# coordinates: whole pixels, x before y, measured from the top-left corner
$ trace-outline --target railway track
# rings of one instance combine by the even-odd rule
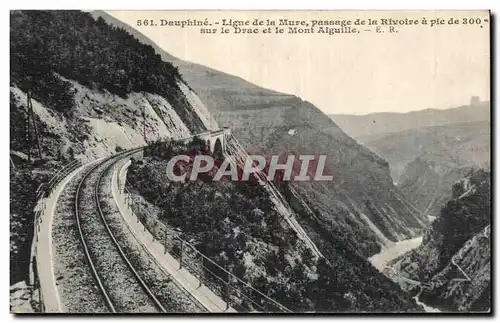
[[[172,282],[171,278],[166,275],[149,258],[132,235],[116,214],[116,205],[110,196],[109,187],[110,174],[115,164],[122,159],[138,151],[137,149],[102,161],[83,170],[79,178],[75,179],[70,190],[59,203],[68,205],[68,209],[58,213],[65,213],[64,226],[59,231],[66,231],[66,235],[59,233],[59,240],[66,240],[57,251],[65,256],[59,258],[63,264],[58,272],[65,277],[58,282],[58,289],[63,291],[61,299],[67,302],[64,307],[71,312],[152,313],[181,312],[188,310],[195,312],[202,311],[201,307],[193,302],[188,295]],[[71,251],[65,252],[65,247],[71,247]]]
[[[116,166],[126,158],[141,150],[141,148],[119,154],[92,165],[85,166],[61,193],[61,198],[57,202],[59,210],[55,213],[53,231],[56,261],[52,265],[59,302],[59,311],[94,313],[164,313],[168,312],[187,313],[214,311],[205,301],[210,302],[210,293],[190,289],[189,283],[192,279],[169,269],[162,258],[153,257],[148,248],[151,237],[145,242],[135,233],[136,229],[123,219],[123,206],[116,200],[111,188],[111,183]],[[268,299],[281,311],[289,311],[271,299]]]
[[[99,191],[103,177],[121,156],[93,166],[83,177],[78,184],[75,195],[75,215],[78,229],[89,266],[108,307],[111,312],[128,312],[132,311],[147,312],[167,312],[163,306],[151,291],[130,261],[112,232],[104,215],[99,196]]]
[[[149,312],[152,311],[167,312],[163,306],[145,283],[126,255],[109,227],[103,212],[99,196],[99,191],[103,177],[119,158],[114,158],[101,164],[94,165],[83,177],[78,185],[75,195],[75,214],[78,229],[87,259],[90,268],[108,307],[111,312],[134,310],[138,308],[145,309]],[[127,294],[132,293],[139,302],[132,306],[129,301],[121,301],[116,292],[107,290],[112,289],[109,285],[121,286],[122,292]],[[87,199],[84,203],[92,203],[96,206],[91,208],[98,213],[89,214],[89,208],[80,209],[82,199],[89,196],[82,191],[87,188],[92,189],[93,199]],[[115,277],[106,273],[106,267],[114,269],[118,266],[118,271],[110,271],[119,274]],[[98,248],[95,234],[99,234],[98,241],[102,243]],[[124,286],[117,281],[127,281],[129,286]],[[140,291],[148,297],[141,297]],[[95,259],[103,256],[108,259]]]

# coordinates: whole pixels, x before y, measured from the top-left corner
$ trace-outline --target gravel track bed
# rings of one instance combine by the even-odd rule
[[[112,301],[117,312],[138,313],[154,313],[159,311],[142,287],[119,253],[118,249],[109,235],[97,209],[94,193],[95,186],[99,175],[111,162],[108,162],[98,168],[88,176],[83,185],[80,194],[79,204],[80,218],[82,229],[88,248],[97,271]]]
[[[62,192],[58,200],[55,210],[52,229],[52,239],[54,272],[60,299],[63,306],[68,312],[75,313],[101,313],[110,312],[92,274],[86,258],[80,236],[77,228],[74,207],[76,188],[82,177],[90,169],[85,169],[79,173],[70,181]]]
[[[130,231],[127,225],[123,220],[118,208],[111,194],[111,171],[102,178],[99,196],[102,209],[107,222],[111,231],[134,267],[140,274],[146,284],[164,307],[167,312],[180,313],[193,313],[206,311],[205,309],[189,296],[172,280],[148,254]]]

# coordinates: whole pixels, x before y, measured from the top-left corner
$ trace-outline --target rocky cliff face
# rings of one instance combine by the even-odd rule
[[[324,154],[328,156],[327,165],[334,177],[332,183],[297,183],[291,184],[296,192],[299,203],[308,205],[310,210],[321,223],[328,223],[331,228],[345,233],[350,241],[363,256],[367,257],[379,251],[381,247],[395,241],[416,236],[426,224],[427,219],[418,212],[413,205],[405,200],[403,195],[392,183],[387,162],[359,144],[347,135],[323,113],[311,104],[291,95],[284,94],[262,88],[237,77],[199,65],[179,60],[157,46],[155,50],[164,59],[171,62],[178,68],[183,77],[203,101],[220,126],[230,127],[247,152],[267,155],[274,154]],[[151,40],[125,24],[102,12],[93,12],[94,17],[103,17],[109,23],[126,28],[145,44],[155,44]]]
[[[367,145],[376,146],[383,151],[382,156],[392,156],[399,154],[414,159],[404,166],[402,172],[398,174],[398,168],[401,168],[405,161],[401,159],[389,157],[391,163],[391,171],[399,183],[398,186],[408,199],[412,201],[423,214],[435,217],[439,215],[440,210],[451,195],[451,188],[453,183],[466,176],[474,170],[482,168],[489,170],[490,164],[490,122],[477,122],[439,127],[428,129],[421,129],[413,131],[405,137],[402,133],[397,140],[396,135],[387,136],[384,140],[373,142]],[[409,147],[416,147],[413,152],[405,153]],[[393,151],[389,152],[389,146],[394,147]],[[413,145],[409,142],[410,138],[414,141]]]
[[[430,282],[435,284],[434,288],[428,291],[424,291],[421,298],[430,303],[437,304],[444,308],[460,311],[482,312],[489,311],[490,306],[491,288],[490,284],[491,274],[491,255],[490,224],[484,229],[475,235],[464,244],[454,255],[451,260],[439,273],[432,277]]]
[[[41,183],[46,182],[62,167],[75,159],[85,162],[160,139],[184,137],[210,128],[217,124],[210,121],[208,112],[197,96],[186,84],[174,67],[155,56],[151,48],[142,44],[122,30],[113,29],[102,20],[96,21],[87,13],[75,11],[12,11],[11,15],[10,134],[11,164],[11,272],[11,282],[14,283],[25,278],[32,228],[33,208],[35,204],[35,191]],[[29,138],[27,131],[28,93],[31,93],[33,110],[42,156],[34,155],[37,145],[32,121]],[[24,158],[17,157],[32,155],[31,164]]]
[[[278,96],[273,93],[252,93],[253,86],[247,82],[246,87],[216,87],[216,92],[226,91],[226,94],[208,93],[211,88],[204,88],[200,97],[207,102],[207,108],[211,110],[221,126],[228,126],[248,151],[266,155],[275,154],[323,154],[328,156],[327,161],[328,169],[333,176],[333,181],[329,183],[297,182],[290,184],[295,190],[299,199],[311,207],[317,217],[350,236],[353,245],[359,246],[359,251],[366,257],[378,251],[380,247],[394,241],[415,236],[425,225],[426,221],[411,204],[404,200],[403,194],[393,185],[387,162],[377,156],[348,136],[319,110],[309,103],[292,96]],[[182,75],[189,75],[185,69]],[[230,102],[225,98],[232,97]],[[216,102],[218,95],[221,99]],[[196,91],[201,90],[193,86]]]
[[[432,220],[439,215],[442,207],[449,199],[452,194],[452,187],[454,183],[472,172],[475,167],[471,166],[445,165],[443,163],[434,161],[425,154],[423,154],[407,165],[400,179],[400,183],[398,187],[404,194],[407,199],[411,201],[421,212]]]
[[[465,118],[460,123],[441,126],[426,127],[391,133],[361,137],[357,139],[374,152],[389,162],[392,177],[397,184],[402,182],[401,176],[405,173],[406,166],[420,157],[432,163],[436,170],[446,171],[452,168],[457,168],[467,166],[476,166],[482,168],[489,168],[490,160],[490,119],[478,122],[470,122]]]
[[[220,126],[229,126],[238,140],[250,154],[295,153],[323,154],[328,155],[327,169],[334,175],[333,183],[274,183],[281,193],[301,226],[323,255],[317,266],[318,280],[307,288],[317,311],[337,311],[361,309],[365,311],[418,310],[413,302],[393,283],[378,272],[365,258],[375,253],[384,245],[396,240],[418,235],[425,225],[425,219],[420,217],[413,206],[404,200],[402,195],[392,183],[387,163],[353,140],[314,106],[296,97],[264,89],[233,76],[199,65],[179,60],[164,51],[134,29],[104,13],[94,12],[94,17],[103,17],[107,22],[124,28],[145,44],[151,44],[162,58],[177,66],[182,76],[205,104]],[[303,290],[305,285],[297,279],[298,289]]]
[[[305,221],[309,214],[296,211],[300,208],[290,206],[289,202],[272,182],[253,179],[247,182],[214,181],[208,176],[184,183],[170,182],[164,171],[171,150],[167,149],[162,153],[149,155],[143,160],[133,162],[127,175],[128,189],[140,194],[139,199],[145,199],[135,211],[144,215],[140,219],[150,224],[152,229],[160,238],[164,227],[175,227],[202,252],[218,263],[223,265],[235,275],[294,312],[311,311],[329,312],[388,311],[419,311],[411,299],[361,257],[343,236],[327,227],[320,227],[318,222]],[[233,159],[240,169],[247,154],[234,138],[230,138],[226,158]],[[233,304],[238,310],[249,311],[256,308],[236,298]],[[189,143],[182,151],[192,151],[192,147],[204,147]],[[200,148],[206,154],[206,148]],[[301,224],[305,224],[306,233]],[[320,243],[319,249],[315,242]]]
[[[413,203],[423,215],[438,216],[441,208],[451,195],[451,187],[454,182],[467,175],[471,170],[480,168],[489,169],[490,165],[490,137],[489,102],[482,102],[479,104],[436,112],[436,120],[430,119],[428,110],[414,112],[407,114],[399,114],[394,121],[390,114],[377,114],[372,116],[377,120],[376,124],[383,122],[387,123],[387,133],[380,133],[369,135],[358,135],[357,139],[374,152],[389,162],[392,177],[407,199]],[[397,129],[397,125],[392,125],[392,122],[400,119],[408,121],[403,125],[414,128],[398,132],[389,132]],[[349,124],[346,131],[356,133],[353,125]],[[449,123],[444,125],[434,126],[425,126],[432,123]],[[415,120],[412,124],[410,116]],[[425,127],[418,128],[419,124]],[[481,120],[474,122],[470,120]]]
[[[34,111],[39,120],[39,126],[44,131],[41,140],[44,153],[50,157],[83,158],[88,160],[110,154],[120,150],[145,145],[147,140],[151,142],[162,139],[187,137],[193,133],[182,121],[177,113],[166,99],[156,94],[131,92],[125,98],[106,92],[96,91],[84,86],[73,80],[64,79],[71,87],[74,92],[75,103],[72,107],[74,114],[70,117],[51,108],[50,105],[44,104],[35,99],[32,100]],[[14,84],[11,88],[11,98],[16,108],[22,111],[26,109],[27,93],[19,88]],[[27,152],[23,146],[22,138],[14,138],[11,148],[17,151]]]
[[[476,171],[456,183],[453,187],[452,199],[448,201],[441,211],[441,215],[433,223],[431,228],[425,236],[422,246],[396,261],[394,266],[402,275],[415,280],[428,283],[429,287],[424,288],[421,297],[425,302],[449,311],[487,311],[490,306],[490,293],[491,247],[490,235],[491,205],[490,174],[483,171]]]
[[[67,152],[70,143],[73,156],[83,155],[94,157],[120,149],[140,145],[163,138],[187,136],[217,126],[211,123],[207,109],[193,91],[187,86],[176,68],[160,59],[150,46],[144,45],[124,31],[109,26],[101,19],[96,21],[87,13],[75,11],[22,11],[11,13],[11,102],[14,108],[12,118],[21,118],[26,108],[27,92],[32,94],[34,111],[43,129],[42,145],[57,138],[58,142],[56,155],[68,157]],[[23,151],[23,139],[19,136],[11,141],[14,149]],[[55,152],[46,144],[45,149],[50,153]]]

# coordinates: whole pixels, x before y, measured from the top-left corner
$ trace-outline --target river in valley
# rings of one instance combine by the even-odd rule
[[[417,238],[399,241],[392,244],[383,248],[380,253],[376,254],[368,259],[372,264],[375,267],[381,272],[390,261],[402,255],[407,252],[412,250],[420,246],[422,242],[422,237],[417,237]]]
[[[413,239],[403,240],[392,244],[383,248],[380,253],[376,254],[368,259],[372,264],[376,268],[381,272],[382,272],[390,261],[420,246],[422,242],[422,236]],[[419,291],[417,295],[412,298],[415,299],[416,303],[422,306],[426,312],[440,312],[440,310],[427,305],[419,300],[419,297],[422,291],[420,286]]]

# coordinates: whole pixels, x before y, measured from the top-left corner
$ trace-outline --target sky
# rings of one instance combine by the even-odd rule
[[[484,23],[482,28],[478,25],[442,25],[431,27],[422,25],[397,27],[398,33],[377,33],[373,31],[356,34],[339,34],[331,36],[324,34],[260,34],[254,35],[220,34],[201,34],[198,28],[137,26],[137,20],[152,19],[158,23],[163,19],[168,20],[193,19],[214,21],[224,19],[277,19],[281,18],[315,20],[387,18],[402,19],[442,19],[446,22],[452,17],[461,21],[465,17],[477,17],[488,18],[487,13],[462,11],[448,12],[428,11],[424,12],[316,11],[160,11],[110,11],[108,13],[135,28],[157,43],[164,50],[181,59],[201,64],[242,78],[260,86],[285,93],[294,94],[314,104],[327,114],[352,114],[359,115],[377,112],[405,112],[430,108],[441,109],[467,104],[472,96],[478,96],[483,100],[489,100],[490,63],[489,58],[489,23]]]

